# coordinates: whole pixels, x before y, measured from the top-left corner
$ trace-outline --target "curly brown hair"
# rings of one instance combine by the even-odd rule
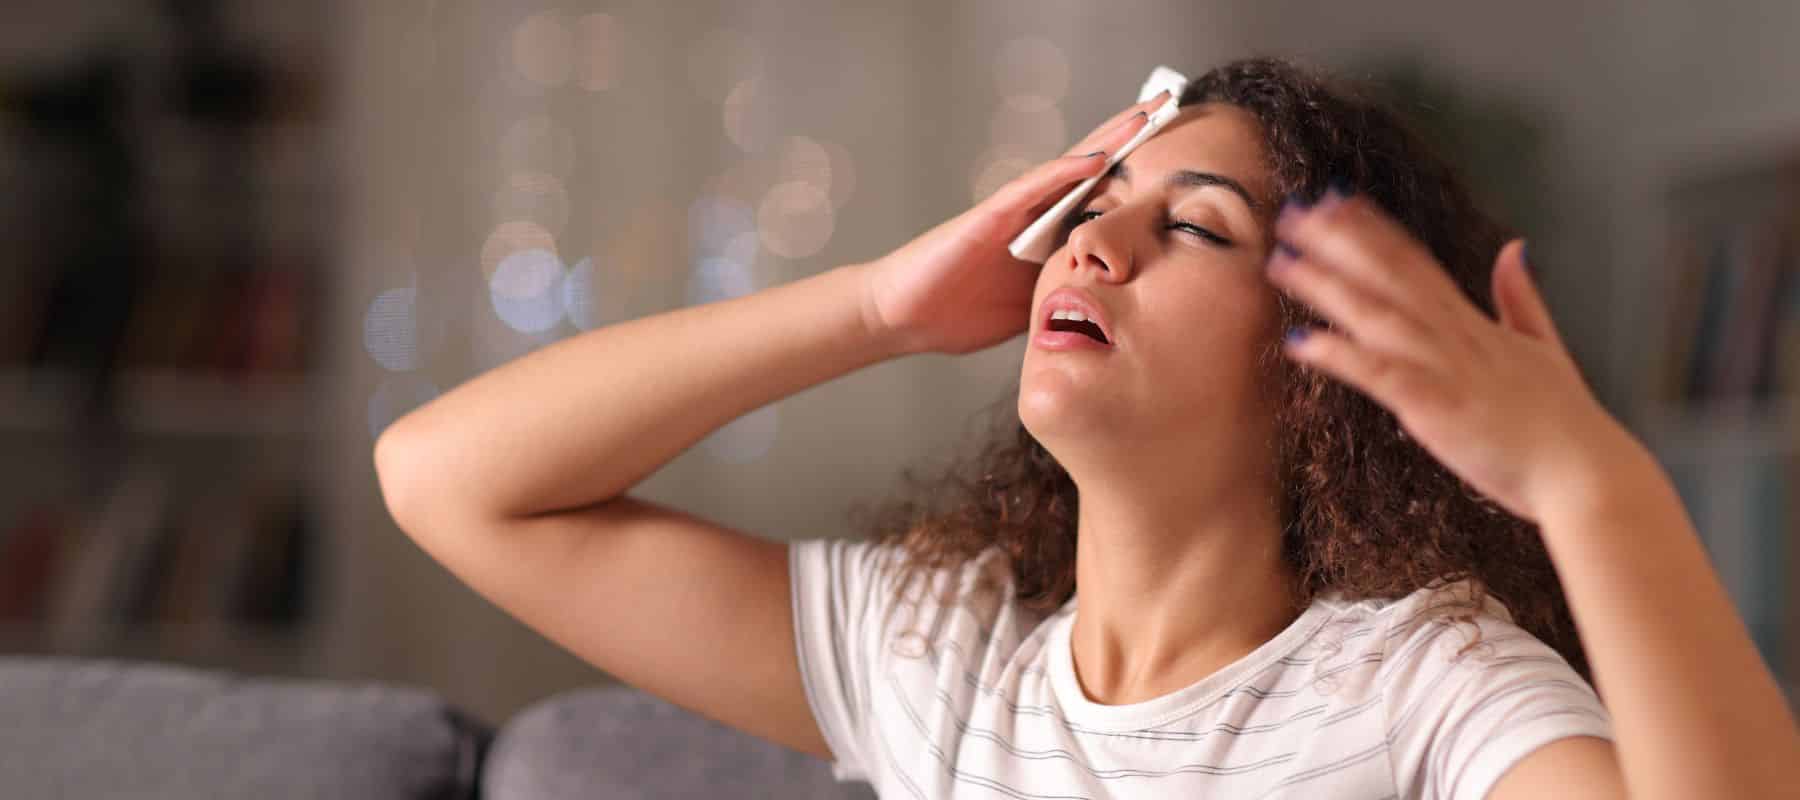
[[[1338,590],[1349,600],[1399,598],[1423,588],[1472,578],[1460,620],[1469,621],[1487,594],[1503,603],[1520,626],[1557,651],[1587,681],[1592,677],[1562,589],[1536,524],[1513,515],[1469,486],[1403,433],[1395,416],[1356,389],[1317,370],[1304,369],[1280,352],[1279,340],[1268,342],[1256,363],[1277,378],[1276,447],[1281,489],[1282,556],[1297,577],[1295,608],[1303,608],[1321,593]],[[1479,209],[1462,179],[1373,88],[1358,86],[1280,58],[1250,58],[1221,65],[1191,82],[1179,100],[1182,106],[1215,101],[1245,109],[1261,123],[1276,192],[1309,202],[1335,187],[1374,199],[1426,245],[1468,298],[1488,316],[1496,316],[1487,277],[1508,232]],[[978,452],[952,462],[943,474],[927,482],[904,470],[906,491],[873,508],[860,503],[850,513],[877,543],[900,545],[910,573],[964,563],[995,546],[1009,558],[1019,604],[1045,612],[1061,607],[1076,591],[1077,489],[1069,474],[1023,425],[1003,419]],[[1280,331],[1297,325],[1334,326],[1279,292]]]

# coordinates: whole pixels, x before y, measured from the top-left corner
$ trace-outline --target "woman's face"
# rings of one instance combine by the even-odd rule
[[[1276,290],[1264,277],[1274,202],[1260,126],[1248,112],[1230,105],[1206,104],[1186,107],[1175,120],[1136,149],[1096,187],[1065,225],[1067,237],[1038,273],[1017,409],[1025,426],[1060,458],[1098,442],[1133,448],[1179,443],[1182,448],[1229,445],[1253,415],[1267,410],[1255,363],[1259,351],[1276,338]],[[1108,346],[1051,349],[1040,346],[1039,335],[1050,327],[1051,294],[1067,288],[1083,293],[1103,317]]]

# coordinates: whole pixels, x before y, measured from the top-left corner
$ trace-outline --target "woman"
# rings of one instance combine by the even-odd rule
[[[1067,222],[1065,239],[1042,267],[1012,260],[1005,244],[1073,184],[1092,175],[1140,126],[1158,99],[1126,109],[1074,147],[892,253],[740,298],[638,319],[564,340],[471,380],[392,425],[375,447],[382,492],[397,521],[424,549],[489,599],[617,678],[744,731],[833,761],[838,777],[868,780],[889,797],[1624,797],[1765,797],[1797,786],[1795,722],[1708,564],[1676,495],[1653,457],[1591,397],[1528,275],[1523,242],[1505,244],[1446,170],[1382,107],[1281,61],[1249,60],[1220,67],[1189,85],[1181,116],[1125,159]],[[768,541],[627,495],[629,488],[714,429],[753,409],[849,371],[907,353],[976,351],[1028,332],[1017,400],[1019,427],[927,497],[886,508],[869,540]]]

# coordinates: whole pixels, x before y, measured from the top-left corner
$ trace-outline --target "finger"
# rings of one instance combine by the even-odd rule
[[[1442,324],[1447,324],[1459,314],[1476,312],[1428,249],[1370,199],[1361,195],[1345,196],[1334,191],[1310,208],[1290,203],[1276,219],[1276,237],[1301,251],[1310,261],[1335,271],[1394,306],[1413,308],[1436,318]]]
[[[1268,261],[1267,271],[1270,281],[1283,291],[1299,300],[1345,333],[1359,345],[1369,350],[1422,363],[1438,364],[1445,358],[1444,351],[1455,339],[1433,329],[1428,318],[1421,317],[1410,308],[1395,306],[1348,280],[1339,272],[1322,267],[1286,245],[1278,245]]]
[[[1560,350],[1566,350],[1552,318],[1547,302],[1543,298],[1531,273],[1526,257],[1526,248],[1523,240],[1514,240],[1506,245],[1496,257],[1492,278],[1492,290],[1499,318],[1504,325],[1533,337],[1551,342]]]
[[[1087,154],[1066,156],[1042,163],[1004,185],[979,205],[1009,226],[1019,226],[1022,218],[1034,218],[1075,184],[1101,172],[1107,160],[1105,150]]]
[[[1298,362],[1324,371],[1333,377],[1348,384],[1398,416],[1404,416],[1406,411],[1448,405],[1450,396],[1448,386],[1434,371],[1403,358],[1370,350],[1338,332],[1312,327],[1301,327],[1290,331],[1282,346],[1283,352]]]
[[[1065,154],[1081,154],[1097,149],[1115,150],[1115,147],[1106,147],[1103,141],[1109,140],[1109,134],[1115,134],[1122,128],[1130,127],[1130,133],[1116,141],[1122,142],[1126,141],[1147,123],[1148,113],[1161,105],[1168,95],[1169,91],[1165,90],[1152,99],[1129,106],[1106,121],[1097,126],[1072,147],[1067,150]]]

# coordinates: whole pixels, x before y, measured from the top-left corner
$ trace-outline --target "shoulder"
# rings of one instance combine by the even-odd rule
[[[1382,654],[1384,681],[1390,693],[1411,694],[1440,694],[1454,690],[1473,680],[1495,678],[1504,674],[1530,673],[1546,680],[1572,681],[1591,693],[1591,688],[1552,647],[1515,622],[1507,608],[1495,598],[1486,595],[1477,604],[1468,581],[1425,587],[1401,599],[1378,604],[1373,616]]]
[[[926,611],[959,608],[989,619],[1015,604],[1016,583],[1010,562],[998,547],[990,547],[974,555],[942,564],[931,564],[921,560],[898,543],[889,541],[819,538],[790,542],[792,577],[796,585],[831,586],[834,594],[866,603],[866,610],[877,616],[886,616],[897,607]]]
[[[1475,607],[1465,583],[1423,590],[1379,608],[1382,660],[1379,678],[1393,766],[1400,786],[1424,790],[1422,796],[1477,796],[1507,768],[1532,750],[1556,739],[1580,734],[1613,739],[1610,717],[1593,688],[1556,650],[1520,626],[1502,604],[1490,597]]]

